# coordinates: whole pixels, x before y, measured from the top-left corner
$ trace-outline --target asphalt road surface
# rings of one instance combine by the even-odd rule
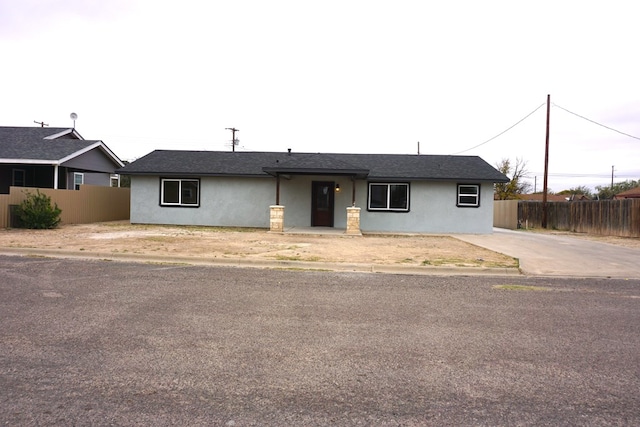
[[[0,257],[0,425],[217,425],[224,426],[277,425],[640,425],[640,280],[503,277],[454,277],[287,271],[11,257]]]

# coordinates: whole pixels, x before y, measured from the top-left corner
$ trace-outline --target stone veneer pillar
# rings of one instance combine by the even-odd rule
[[[279,205],[270,205],[270,232],[277,232],[282,233],[284,230],[284,212],[285,206]]]
[[[346,234],[357,235],[361,235],[360,224],[360,214],[361,208],[357,207],[347,207],[347,223]]]

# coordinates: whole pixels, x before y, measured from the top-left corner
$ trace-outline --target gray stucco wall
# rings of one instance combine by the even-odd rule
[[[138,223],[226,226],[269,227],[269,206],[275,204],[276,178],[201,178],[200,208],[174,207],[161,207],[159,203],[160,177],[149,177],[133,176],[131,186],[131,223]],[[481,199],[479,208],[461,208],[456,206],[457,182],[411,182],[410,187],[410,212],[367,212],[367,197],[368,185],[366,181],[356,181],[356,206],[361,207],[361,229],[366,232],[472,233],[477,234],[491,233],[493,225],[493,185],[489,183],[481,184]],[[340,185],[341,191],[335,195],[334,228],[346,228],[346,208],[351,206],[352,182],[348,177],[316,176],[292,176],[289,180],[281,179],[280,204],[285,206],[284,221],[285,227],[309,227],[311,223],[311,191],[312,181],[332,181]]]
[[[267,178],[201,178],[200,189],[200,207],[172,207],[160,206],[160,177],[133,176],[131,180],[131,223],[186,225],[232,226],[247,227],[269,227],[269,206],[275,203],[275,181]]]
[[[361,206],[361,231],[387,231],[433,233],[460,233],[483,234],[492,232],[493,224],[493,185],[489,183],[480,185],[480,207],[457,207],[457,182],[430,182],[420,181],[410,183],[410,212],[387,212],[367,211],[367,189],[365,185],[358,191],[357,206]]]

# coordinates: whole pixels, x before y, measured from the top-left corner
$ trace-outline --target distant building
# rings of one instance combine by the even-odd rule
[[[619,193],[614,196],[614,199],[625,199],[640,198],[640,186],[628,190],[620,193]]]
[[[543,202],[543,194],[535,193],[537,194],[521,194],[518,196],[519,200],[528,201],[536,201]],[[547,201],[552,202],[566,202],[570,201],[570,196],[564,195],[556,195],[549,194],[547,197]]]
[[[102,186],[112,186],[111,177],[116,169],[120,168],[125,164],[100,140],[85,140],[74,128],[26,127],[0,127],[0,194],[8,194],[10,186],[62,189],[78,189],[80,185],[86,184]]]

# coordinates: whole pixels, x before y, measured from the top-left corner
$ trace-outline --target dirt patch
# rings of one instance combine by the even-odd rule
[[[476,246],[448,236],[416,235],[375,235],[363,236],[276,234],[263,229],[248,229],[204,227],[143,225],[132,225],[127,222],[119,221],[93,224],[65,225],[53,230],[27,230],[9,229],[0,231],[0,247],[11,247],[67,250],[107,254],[131,254],[176,257],[279,260],[316,262],[353,263],[418,266],[517,267],[517,259]]]

